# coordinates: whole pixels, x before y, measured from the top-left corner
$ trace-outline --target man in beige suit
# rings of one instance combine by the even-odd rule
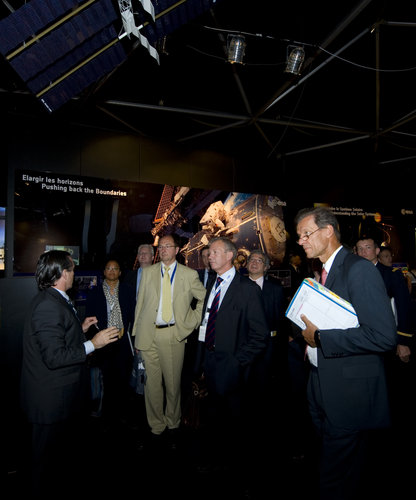
[[[173,236],[167,235],[160,239],[158,247],[161,262],[143,269],[135,313],[135,318],[132,335],[135,336],[135,348],[141,351],[146,371],[145,402],[147,419],[153,435],[160,436],[167,427],[172,435],[181,423],[181,375],[183,363],[186,337],[199,326],[202,315],[202,309],[206,291],[196,271],[178,263],[176,259],[180,246]],[[190,307],[193,301],[197,303],[195,308]],[[167,406],[163,406],[165,397]]]

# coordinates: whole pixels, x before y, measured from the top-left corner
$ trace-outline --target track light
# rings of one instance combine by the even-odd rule
[[[227,42],[228,48],[228,61],[232,64],[237,63],[242,64],[243,59],[245,51],[246,42],[245,41],[245,37],[241,35],[230,35],[229,33]]]
[[[302,65],[305,57],[305,53],[303,48],[298,46],[288,46],[288,51],[290,48],[292,49],[287,59],[285,71],[286,73],[290,73],[296,75],[300,75]]]

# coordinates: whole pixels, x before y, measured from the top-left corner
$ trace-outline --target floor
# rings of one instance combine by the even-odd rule
[[[85,447],[76,458],[80,463],[78,484],[74,481],[65,485],[64,490],[71,485],[84,497],[109,497],[116,495],[117,499],[144,498],[152,499],[177,498],[184,500],[226,499],[231,500],[263,500],[274,498],[293,500],[316,500],[317,466],[317,449],[311,433],[302,431],[302,420],[292,413],[292,417],[282,419],[282,415],[288,415],[288,408],[277,404],[281,399],[275,398],[276,405],[270,406],[264,426],[256,426],[257,432],[254,436],[255,448],[251,448],[248,442],[244,459],[245,469],[235,469],[232,464],[210,467],[201,466],[201,437],[204,432],[182,427],[176,449],[171,449],[168,439],[156,444],[149,439],[142,396],[135,396],[132,401],[132,411],[129,419],[112,426],[103,423],[100,418],[89,417]],[[372,443],[373,453],[362,498],[371,497],[385,498],[386,491],[394,491],[397,497],[413,491],[413,478],[416,462],[414,453],[416,444],[415,417],[412,400],[407,402],[406,412],[401,415],[396,426],[388,432],[375,434]],[[15,429],[5,433],[4,485],[1,490],[9,493],[1,499],[16,498],[27,495],[26,459],[29,440],[26,428],[17,414],[14,423]],[[299,445],[299,436],[304,445]]]
[[[90,417],[87,431],[88,441],[77,459],[82,461],[79,478],[79,488],[85,497],[96,497],[117,495],[118,500],[132,497],[161,499],[166,497],[185,500],[225,498],[229,500],[269,498],[273,490],[290,486],[292,490],[291,499],[311,497],[312,487],[307,485],[309,474],[316,468],[307,457],[292,457],[287,454],[285,432],[271,433],[267,447],[261,447],[251,453],[248,446],[246,460],[247,469],[243,471],[225,465],[213,467],[201,462],[201,442],[202,430],[197,431],[184,426],[180,430],[176,449],[171,449],[170,443],[166,438],[160,443],[152,442],[145,419],[143,399],[138,395],[134,402],[136,419],[110,426],[98,418]],[[9,495],[1,498],[17,498],[28,494],[28,483],[26,466],[29,437],[25,424],[21,423],[21,429],[12,445],[12,451],[6,462],[6,487]]]

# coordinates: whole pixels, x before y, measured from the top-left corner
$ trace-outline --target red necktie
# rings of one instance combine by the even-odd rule
[[[323,268],[322,268],[320,281],[322,285],[326,285],[325,284],[327,278],[327,274],[328,274],[326,270]]]

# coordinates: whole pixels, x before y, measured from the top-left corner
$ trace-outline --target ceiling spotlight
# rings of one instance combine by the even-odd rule
[[[228,61],[232,64],[237,63],[242,64],[243,59],[245,51],[246,42],[245,41],[245,37],[241,35],[228,35],[227,46],[228,44]]]
[[[288,46],[288,51],[290,48],[292,49],[287,59],[285,71],[286,73],[290,73],[296,75],[300,75],[302,65],[305,57],[305,53],[303,48],[298,46]]]

